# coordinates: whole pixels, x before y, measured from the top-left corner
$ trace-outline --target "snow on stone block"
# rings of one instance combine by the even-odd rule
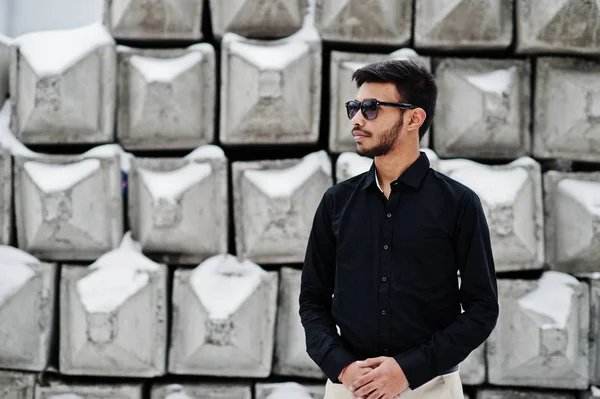
[[[250,259],[258,263],[287,263],[303,261],[315,211],[324,193],[332,184],[331,162],[325,150],[309,154],[301,159],[271,160],[248,162],[236,162],[232,163],[235,225],[235,235],[237,252],[241,258]]]
[[[574,393],[563,393],[543,391],[525,390],[490,388],[485,388],[477,391],[476,399],[577,399]]]
[[[590,317],[590,333],[591,337],[590,344],[590,380],[593,385],[598,385],[600,388],[600,275],[595,278],[590,280],[590,308],[591,312]],[[596,395],[600,398],[600,390],[599,388]]]
[[[469,187],[478,195],[481,200],[490,231],[496,270],[503,271],[533,269],[543,268],[544,260],[544,217],[542,203],[541,166],[530,157],[522,157],[508,164],[490,166],[463,159],[447,160],[440,160],[441,172]]]
[[[390,59],[401,60],[412,60],[420,63],[431,69],[430,58],[421,56],[411,49],[406,48],[398,50],[386,55],[380,54],[365,54],[335,51],[331,51],[330,72],[330,117],[329,122],[330,130],[329,149],[334,152],[356,151],[356,144],[351,133],[353,127],[347,116],[345,105],[347,101],[355,99],[357,91],[356,82],[352,81],[351,76],[356,70],[373,62]],[[429,147],[429,136],[428,131],[421,140],[421,147]]]
[[[0,107],[1,107],[9,91],[9,77],[10,55],[10,47],[12,43],[12,39],[0,34]]]
[[[89,385],[68,385],[57,382],[52,382],[48,387],[36,385],[35,390],[35,399],[142,399],[143,397],[141,384],[130,385],[120,384],[109,385],[105,384]]]
[[[194,153],[182,158],[136,158],[131,172],[128,177],[128,202],[130,223],[133,234],[140,243],[145,253],[155,255],[168,264],[197,264],[209,257],[227,251],[229,226],[228,217],[227,158],[219,147],[212,145],[200,146]]]
[[[116,63],[115,42],[103,25],[97,23],[76,29],[36,32],[30,33],[16,38],[12,53],[11,80],[12,115],[11,126],[17,138],[26,144],[66,144],[111,142],[114,138],[114,119],[116,100]]]
[[[319,385],[313,384],[301,384],[294,382],[284,382],[282,383],[258,383],[255,385],[256,399],[323,399],[325,392],[324,383]]]
[[[201,24],[203,19],[203,0],[160,0],[142,1],[120,0],[105,0],[104,23],[115,38],[137,40],[202,40]]]
[[[230,383],[226,384],[218,383],[203,383],[201,384],[179,384],[157,385],[152,387],[150,399],[194,399],[198,398],[207,399],[252,399],[252,390],[250,385],[238,383]]]
[[[277,297],[278,276],[276,272],[266,272],[257,265],[248,260],[240,261],[231,255],[218,255],[208,259],[192,270],[179,269],[175,271],[173,289],[173,316],[169,357],[169,373],[233,377],[267,377],[271,372]]]
[[[44,259],[63,260],[92,260],[117,246],[123,233],[123,199],[121,193],[121,180],[120,159],[119,155],[107,156],[93,156],[85,153],[79,156],[41,156],[35,157],[15,156],[14,174],[15,186],[15,206],[18,246],[34,255]]]
[[[417,0],[415,8],[415,46],[421,48],[448,50],[506,49],[512,43],[513,24],[513,2],[509,0],[494,0],[482,2],[469,0]]]
[[[463,384],[468,385],[476,385],[483,384],[486,379],[485,348],[485,343],[484,343],[469,354],[465,360],[460,365],[460,378]]]
[[[530,112],[530,67],[528,61],[521,60],[461,59],[451,58],[443,60],[436,69],[436,79],[439,90],[437,111],[434,120],[436,133],[434,140],[435,149],[441,157],[468,157],[498,159],[516,158],[530,153],[530,134],[529,130]]]
[[[60,345],[59,366],[61,374],[111,376],[150,377],[164,374],[166,365],[167,323],[166,305],[167,267],[152,261],[142,254],[139,244],[133,240],[128,232],[118,248],[103,255],[87,267],[63,265],[61,284],[60,311]]]
[[[581,273],[598,271],[598,264],[600,260],[600,253],[598,249],[600,242],[600,208],[598,204],[600,200],[600,172],[584,173],[569,173],[550,171],[544,175],[544,194],[546,223],[546,262],[554,269],[569,273]]]
[[[600,388],[592,385],[590,388],[585,391],[580,393],[578,399],[600,399]]]
[[[298,299],[300,292],[301,271],[287,267],[283,267],[280,272],[279,299],[276,333],[274,373],[279,375],[326,379],[325,376],[320,369],[308,355],[306,351],[304,330],[300,320]]]
[[[567,274],[548,270],[538,281],[518,280],[498,280],[498,291],[501,310],[497,325],[487,342],[488,381],[492,384],[567,389],[587,389],[589,381],[589,327],[590,309],[588,285]]]
[[[541,158],[560,158],[564,159],[594,162],[600,162],[600,81],[598,77],[600,73],[600,63],[591,61],[563,58],[542,57],[537,60],[535,107],[535,118],[533,140],[533,151],[535,156]],[[558,97],[555,93],[562,93]]]
[[[34,393],[35,375],[17,372],[0,371],[0,399],[34,399]]]
[[[215,58],[214,49],[209,43],[201,43],[182,49],[135,49],[121,46],[117,47],[118,57],[119,100],[117,134],[120,143],[127,149],[189,149],[214,141],[215,86]]]
[[[226,34],[222,41],[220,139],[225,144],[282,144],[317,143],[319,133],[321,90],[321,43],[316,31],[303,30],[287,38],[271,41],[247,39],[232,33]]]
[[[413,0],[380,0],[375,2],[360,0],[317,0],[316,15],[316,25],[323,40],[327,41],[351,43],[390,45],[400,46],[408,44],[411,38]]]
[[[11,154],[0,146],[0,245],[8,245],[10,241],[12,226],[12,163]]]

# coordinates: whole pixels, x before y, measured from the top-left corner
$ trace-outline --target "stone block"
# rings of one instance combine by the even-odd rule
[[[0,399],[34,399],[34,393],[35,375],[15,372],[4,371],[0,371]]]
[[[533,140],[533,152],[536,157],[543,158],[555,158],[580,161],[600,162],[600,78],[600,62],[577,59],[542,57],[537,59],[535,99],[535,116]]]
[[[596,385],[600,388],[600,275],[598,277],[590,281],[590,287],[591,291],[590,298],[590,308],[591,312],[590,317],[590,377],[591,384]],[[600,389],[598,392],[598,398],[600,398]]]
[[[140,242],[143,252],[168,264],[197,264],[209,257],[227,251],[228,242],[229,220],[228,215],[227,160],[222,150],[215,145],[204,145],[182,158],[135,158],[128,179],[128,201],[130,225],[134,236]]]
[[[513,33],[513,0],[489,0],[484,2],[477,0],[416,0],[415,9],[415,47],[442,50],[481,50],[504,49],[511,45]]]
[[[35,392],[35,399],[143,399],[142,386],[137,384],[119,384],[109,385],[105,384],[89,385],[68,385],[57,382],[52,382],[49,386],[45,387],[36,385]]]
[[[329,135],[329,150],[335,152],[356,151],[356,145],[351,132],[353,127],[348,118],[345,107],[345,103],[350,100],[355,99],[357,91],[356,82],[352,81],[351,77],[356,70],[373,62],[390,59],[401,60],[413,60],[422,64],[431,69],[431,58],[421,56],[411,49],[401,49],[388,54],[370,54],[332,51],[330,63],[330,104]],[[421,146],[426,148],[429,144],[429,133],[427,132],[421,140]]]
[[[157,385],[153,386],[151,392],[150,399],[241,399],[252,399],[252,390],[250,385],[238,383],[203,383],[201,384],[179,384]]]
[[[546,262],[554,269],[569,273],[581,273],[598,271],[598,264],[600,260],[600,253],[598,249],[600,242],[600,209],[596,206],[600,198],[600,172],[581,173],[550,171],[544,174],[544,184],[546,252]]]
[[[529,390],[506,389],[494,388],[483,388],[485,389],[477,390],[476,399],[575,399],[575,395],[572,393],[539,391]]]
[[[114,119],[116,103],[116,53],[114,40],[103,25],[97,23],[80,28],[65,30],[35,32],[24,35],[15,40],[16,45],[12,47],[10,86],[12,105],[11,127],[16,137],[25,144],[72,144],[112,142],[114,138]]]
[[[543,0],[516,0],[516,52],[533,54],[538,53],[561,53],[597,55],[600,51],[600,26],[598,22],[600,18],[600,4],[596,1],[566,0],[551,1]]]
[[[274,1],[258,0],[208,0],[211,14],[212,30],[214,35],[219,38],[227,32],[232,32],[245,37],[262,38],[277,38],[286,37],[296,32],[301,28],[308,3],[308,0],[278,0]]]
[[[169,356],[169,372],[176,374],[206,375],[228,377],[268,377],[271,372],[277,299],[277,291],[278,277],[276,272],[266,272],[257,265],[248,260],[240,261],[231,255],[217,255],[205,261],[192,270],[180,269],[175,271],[173,287],[173,315]]]
[[[447,160],[440,161],[440,169],[443,173],[469,187],[478,195],[481,200],[489,227],[496,271],[509,271],[531,269],[542,269],[544,262],[544,217],[542,203],[541,167],[533,158],[523,157],[507,164],[490,166],[463,159]]]
[[[118,94],[119,98],[117,134],[120,143],[127,149],[189,149],[214,141],[215,87],[215,59],[214,48],[209,43],[199,43],[183,49],[137,49],[118,46]]]
[[[236,162],[232,163],[235,232],[236,249],[239,257],[259,263],[297,263],[303,261],[315,211],[324,193],[332,184],[331,161],[325,151],[318,151],[300,159],[272,160],[245,162]]]
[[[12,159],[9,151],[0,147],[0,245],[7,245],[11,242],[12,226],[12,214],[13,210],[12,201]]]
[[[467,358],[461,363],[459,372],[462,383],[466,385],[478,385],[483,384],[486,380],[485,344],[484,343],[469,354]]]
[[[316,25],[323,40],[328,41],[350,43],[373,44],[401,46],[408,44],[411,38],[413,0],[381,0],[377,2],[360,0],[317,0],[315,19]]]
[[[461,59],[451,58],[442,60],[436,69],[436,78],[439,90],[437,111],[434,120],[435,129],[434,146],[440,157],[470,157],[474,158],[509,159],[530,154],[530,66],[528,61],[511,59]]]
[[[279,398],[308,399],[323,399],[325,392],[325,381],[321,384],[301,384],[294,382],[272,383],[258,383],[255,385],[256,399],[275,399]]]
[[[142,255],[139,245],[127,233],[119,248],[103,255],[95,262],[87,267],[64,265],[62,269],[60,305],[60,343],[59,366],[61,374],[131,377],[150,377],[164,374],[166,369],[167,315],[166,311],[167,267],[154,262]]]
[[[226,34],[222,39],[221,78],[220,141],[225,144],[285,144],[316,143],[319,136],[320,106],[321,100],[321,42],[315,30],[304,29],[287,38],[270,41],[247,39],[232,33]]]
[[[588,285],[567,274],[548,270],[538,281],[524,280],[498,280],[498,292],[501,310],[497,325],[487,341],[488,382],[497,385],[525,386],[564,389],[587,389],[589,382],[589,324],[590,310]]]
[[[13,41],[9,37],[5,36],[0,33],[0,107],[1,107],[8,94],[9,90],[9,79],[10,53],[11,55],[10,47]]]
[[[578,398],[579,399],[600,399],[600,387],[592,386],[587,390],[583,392],[581,392]]]
[[[104,23],[115,38],[137,40],[202,40],[201,26],[203,17],[203,0],[104,0]]]
[[[309,356],[306,351],[306,345],[304,332],[299,315],[299,304],[298,300],[300,293],[301,271],[287,267],[283,267],[280,272],[279,297],[276,331],[275,356],[273,372],[279,375],[326,379],[325,375]]]
[[[36,371],[42,371],[48,362],[55,314],[54,299],[56,292],[57,264],[42,263],[36,258],[17,248],[6,246],[0,246],[0,273],[2,280],[0,287],[0,317],[4,322],[0,323],[0,368]]]
[[[18,246],[33,255],[43,259],[62,260],[92,260],[117,246],[123,233],[123,199],[121,193],[121,179],[120,160],[119,156],[103,157],[84,154],[78,156],[14,156],[15,208]]]

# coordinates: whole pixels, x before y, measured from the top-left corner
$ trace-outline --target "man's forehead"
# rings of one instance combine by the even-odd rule
[[[380,83],[364,82],[359,88],[356,95],[356,101],[362,101],[366,99],[377,99],[381,101],[398,101],[398,96],[397,89],[393,83]]]

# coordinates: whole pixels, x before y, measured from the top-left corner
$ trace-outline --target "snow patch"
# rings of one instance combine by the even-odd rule
[[[297,383],[291,382],[286,383],[282,383],[270,384],[269,388],[274,388],[265,399],[312,399],[310,392],[303,386]]]
[[[208,145],[203,145],[198,147],[184,157],[184,159],[193,160],[218,159],[225,159],[225,154],[223,150],[219,147],[211,144],[206,144]]]
[[[600,215],[600,182],[577,180],[568,178],[560,181],[557,186],[560,191],[568,194],[582,205],[591,213],[596,215]]]
[[[166,396],[163,398],[168,399],[193,399],[188,395],[186,394],[182,385],[176,384],[172,384],[170,385],[169,385],[165,388],[166,392]]]
[[[497,70],[487,73],[473,75],[469,75],[465,77],[467,81],[476,87],[485,92],[493,93],[498,95],[502,95],[507,93],[513,82],[517,73],[517,68],[513,66],[509,68]]]
[[[25,284],[28,281],[36,274],[28,265],[21,263],[10,263],[3,260],[0,264],[0,274],[3,276],[0,280],[0,306],[9,298],[19,291]]]
[[[7,99],[4,104],[0,109],[0,147],[4,148],[10,151],[12,155],[20,156],[33,157],[39,156],[41,155],[30,150],[15,137],[10,128],[11,106],[11,100]]]
[[[118,144],[106,144],[95,147],[80,155],[81,158],[109,158],[119,154],[120,158],[120,167],[123,172],[128,173],[130,169],[131,162],[134,157],[131,153],[127,152]]]
[[[23,167],[39,189],[46,193],[60,192],[67,190],[91,175],[95,172],[100,169],[100,161],[96,159],[87,159],[81,161],[65,165],[57,164],[44,163],[33,161],[29,161],[24,163]]]
[[[29,264],[36,264],[41,262],[37,258],[30,254],[18,248],[10,246],[4,245],[0,245],[0,258],[1,264],[12,264],[16,263]]]
[[[262,70],[272,69],[281,70],[291,63],[304,55],[309,53],[310,49],[309,45],[303,41],[296,41],[290,40],[286,42],[279,44],[261,45],[234,40],[231,40],[230,47],[231,54],[238,55],[257,67]]]
[[[135,55],[131,57],[130,62],[146,79],[149,82],[171,82],[178,76],[188,71],[198,64],[203,58],[202,54],[198,52],[192,52],[176,58],[158,58]]]
[[[79,395],[71,393],[68,393],[64,394],[59,394],[48,396],[48,399],[83,399],[83,397]]]
[[[170,203],[176,203],[180,196],[191,187],[204,179],[212,173],[212,166],[208,163],[190,163],[180,168],[172,171],[155,171],[139,168],[138,172],[142,180],[149,191],[154,201],[157,201],[162,198]]]
[[[591,386],[591,392],[593,397],[600,397],[600,388],[595,386]]]
[[[336,164],[336,169],[341,169],[345,170],[348,177],[353,177],[365,172],[369,170],[373,162],[372,158],[360,156],[356,153],[350,152],[343,152],[338,158]]]

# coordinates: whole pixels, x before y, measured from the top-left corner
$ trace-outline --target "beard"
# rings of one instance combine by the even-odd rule
[[[370,148],[357,146],[357,152],[359,155],[372,158],[386,155],[393,149],[399,138],[401,129],[403,125],[403,119],[399,118],[398,122],[391,128],[380,133],[378,141]],[[373,133],[368,131],[355,129],[353,131],[358,131],[372,138],[374,137]]]

